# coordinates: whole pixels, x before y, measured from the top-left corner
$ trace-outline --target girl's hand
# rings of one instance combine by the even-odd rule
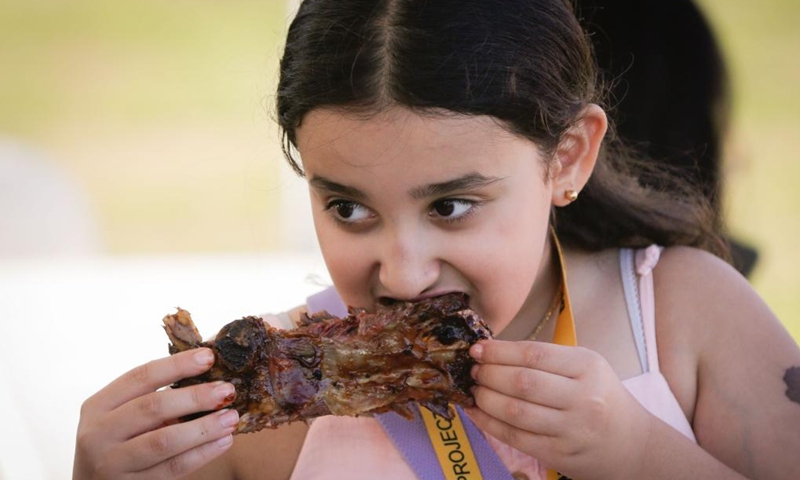
[[[638,467],[631,464],[645,447],[651,420],[649,413],[629,394],[605,359],[591,350],[530,341],[515,342],[488,340],[472,346],[471,354],[479,362],[471,372],[477,383],[474,392],[477,407],[469,410],[470,416],[480,428],[507,444],[540,460],[546,465],[574,478],[585,480],[592,478],[628,478],[628,473]]]
[[[177,418],[190,414],[218,409],[230,402],[234,392],[233,385],[221,382],[204,384],[178,389],[157,390],[180,379],[195,376],[209,369],[214,359],[211,349],[203,348],[184,352],[141,365],[118,378],[83,403],[77,435],[73,479],[169,479],[181,477],[199,468],[228,449],[232,443],[232,433],[238,421],[236,410],[222,410],[185,423],[177,423]]]

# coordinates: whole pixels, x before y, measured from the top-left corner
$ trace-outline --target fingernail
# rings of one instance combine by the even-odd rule
[[[211,364],[214,360],[214,356],[212,352],[208,348],[204,348],[194,354],[194,358],[197,364],[202,366],[206,366]]]
[[[478,372],[480,366],[477,364],[471,368],[471,375],[473,379],[477,380]]]
[[[216,440],[215,444],[219,447],[225,447],[230,446],[233,442],[233,436],[230,434],[217,440]]]
[[[233,385],[229,383],[223,382],[218,382],[217,386],[213,389],[213,393],[216,399],[224,403],[226,402],[229,403],[234,400],[235,394],[235,389]]]
[[[237,411],[232,409],[231,409],[221,411],[219,420],[221,425],[226,428],[234,427],[238,424],[239,416]]]
[[[475,344],[470,348],[470,352],[471,356],[477,360],[480,360],[482,356],[483,352],[483,346],[480,344]]]

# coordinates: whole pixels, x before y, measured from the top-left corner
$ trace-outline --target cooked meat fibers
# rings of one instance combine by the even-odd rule
[[[449,417],[448,402],[467,407],[475,403],[469,390],[474,383],[469,373],[474,362],[468,354],[469,347],[479,340],[492,337],[490,330],[474,311],[468,308],[466,295],[449,294],[417,303],[400,302],[380,307],[373,313],[352,309],[345,318],[336,318],[324,312],[305,317],[301,325],[291,330],[276,329],[266,325],[260,317],[246,317],[225,325],[212,341],[203,342],[187,311],[181,310],[164,318],[165,329],[172,343],[169,348],[171,354],[199,347],[209,347],[215,352],[215,363],[207,373],[176,382],[175,388],[219,380],[232,383],[236,389],[235,397],[226,405],[236,409],[241,417],[235,433],[253,432],[298,420],[305,421],[328,414],[354,416],[393,411],[411,418],[410,403],[416,402],[441,415]]]

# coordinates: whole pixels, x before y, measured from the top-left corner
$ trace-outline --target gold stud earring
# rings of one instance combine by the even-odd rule
[[[569,189],[565,191],[564,195],[566,199],[570,202],[574,202],[578,197],[578,193],[577,191],[572,189]]]

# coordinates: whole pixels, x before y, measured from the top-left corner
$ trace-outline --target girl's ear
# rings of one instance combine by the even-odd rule
[[[583,109],[574,125],[567,130],[557,148],[555,153],[552,174],[552,204],[559,207],[565,206],[575,200],[578,194],[586,184],[594,168],[608,125],[606,114],[602,108],[595,104],[590,104]]]

